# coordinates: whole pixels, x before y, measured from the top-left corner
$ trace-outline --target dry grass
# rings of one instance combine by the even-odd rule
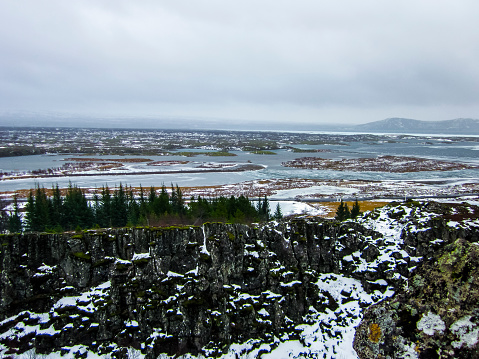
[[[360,208],[361,212],[371,211],[377,208],[382,207],[389,203],[388,201],[359,201]],[[319,202],[318,205],[325,208],[328,212],[322,217],[330,218],[334,217],[338,207],[339,207],[340,202]],[[343,202],[348,205],[350,210],[355,202]]]

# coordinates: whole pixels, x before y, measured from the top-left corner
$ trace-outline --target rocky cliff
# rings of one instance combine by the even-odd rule
[[[472,206],[409,203],[392,205],[370,213],[354,221],[340,222],[310,218],[255,226],[213,223],[199,227],[131,228],[86,231],[81,233],[8,235],[1,237],[0,330],[0,352],[6,357],[15,357],[28,352],[70,357],[166,357],[186,354],[228,358],[245,357],[358,357],[352,346],[356,326],[360,323],[364,309],[401,290],[420,269],[414,270],[421,263],[435,257],[438,251],[451,251],[449,243],[470,243],[478,241],[476,214],[479,210]],[[357,340],[356,351],[360,353],[379,352],[370,342],[370,322],[362,322],[357,337],[367,337],[364,341]],[[475,319],[472,305],[445,321]],[[391,327],[391,334],[375,321],[382,329],[377,344],[397,332]],[[431,309],[431,315],[439,314],[436,309]],[[425,284],[430,277],[423,276]]]
[[[367,310],[361,323],[356,332],[354,346],[360,358],[421,358],[425,359],[454,358],[479,358],[479,341],[479,247],[477,243],[470,243],[460,238],[456,242],[445,247],[435,259],[424,263],[415,272],[406,289],[393,298],[372,306]]]

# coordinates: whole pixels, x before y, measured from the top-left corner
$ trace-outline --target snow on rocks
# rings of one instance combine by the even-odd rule
[[[95,310],[98,306],[106,301],[109,295],[109,291],[112,283],[108,281],[88,291],[84,292],[78,296],[70,296],[64,297],[59,300],[54,304],[53,309],[54,311],[53,316],[58,315],[58,313],[66,309],[74,309],[80,312],[91,313]]]
[[[272,358],[300,357],[357,358],[353,345],[355,329],[362,319],[366,308],[390,297],[403,286],[424,285],[413,269],[419,265],[423,257],[450,243],[455,229],[446,224],[452,220],[463,223],[459,218],[441,219],[438,210],[444,207],[413,203],[395,204],[367,213],[355,220],[339,222],[315,218],[298,219],[251,226],[211,223],[186,231],[171,228],[153,232],[143,229],[125,229],[121,239],[122,257],[117,249],[119,245],[105,232],[103,245],[114,248],[102,248],[108,261],[97,260],[97,254],[89,270],[112,279],[84,290],[65,282],[47,310],[40,314],[22,312],[0,323],[0,342],[5,344],[8,338],[33,335],[69,336],[73,333],[114,333],[113,339],[100,348],[106,352],[123,350],[115,340],[119,335],[125,343],[134,342],[146,353],[170,357],[166,352],[175,353],[180,339],[195,333],[196,342],[203,346],[197,349],[198,356],[187,353],[187,357],[215,356],[226,359],[255,357]],[[473,345],[477,329],[469,312],[448,321],[438,311],[432,310],[418,317],[413,328],[432,338],[444,331],[441,322],[454,333],[457,347]],[[39,261],[33,268],[36,280],[43,280],[42,275],[51,276],[59,272],[63,265],[49,266]],[[86,358],[100,347],[92,345],[68,348],[68,356],[75,350]],[[441,263],[448,268],[456,263],[453,259],[444,259]],[[201,335],[213,332],[223,334],[205,340]],[[106,319],[116,323],[105,330]],[[415,349],[407,341],[402,348]],[[8,348],[2,343],[0,352],[5,353]],[[462,226],[461,234],[467,234],[467,227]],[[85,242],[93,240],[87,232]],[[88,264],[88,259],[77,259]],[[450,211],[455,216],[461,213]]]
[[[479,288],[475,279],[479,274],[479,248],[475,243],[464,239],[456,239],[453,243],[449,243],[440,249],[432,259],[420,263],[405,287],[394,296],[366,309],[363,319],[357,329],[354,344],[355,349],[361,359],[389,355],[394,352],[395,357],[440,358],[476,357],[479,340],[479,327],[477,323],[479,296]],[[478,241],[477,234],[462,232],[471,240]]]

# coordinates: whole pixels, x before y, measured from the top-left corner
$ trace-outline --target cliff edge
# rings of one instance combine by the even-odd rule
[[[381,345],[396,328],[372,318],[378,326],[377,342],[370,346],[371,314],[367,314],[356,335],[355,351],[352,346],[356,328],[360,323],[365,309],[408,287],[414,298],[422,298],[419,292],[411,292],[416,283],[427,283],[420,280],[422,264],[439,257],[444,269],[455,268],[444,255],[455,253],[457,245],[475,261],[479,209],[475,206],[409,202],[404,204],[392,204],[356,219],[342,222],[309,218],[252,226],[218,223],[208,223],[200,227],[136,228],[107,229],[59,234],[35,233],[2,236],[0,256],[0,351],[4,358],[33,353],[66,358],[127,357],[164,358],[184,355],[229,358],[245,357],[335,357],[354,358],[367,352],[380,353]],[[446,335],[455,321],[474,322],[476,306],[472,299],[471,306],[441,319],[447,327]],[[411,304],[412,317],[426,322],[442,312],[433,307],[424,314]],[[423,349],[439,350],[440,337],[427,335],[426,329],[421,332],[430,339]],[[474,270],[454,269],[466,282],[476,275]],[[416,288],[427,298],[433,295],[424,290],[432,284],[422,284]],[[451,274],[450,288],[455,288],[456,274]]]

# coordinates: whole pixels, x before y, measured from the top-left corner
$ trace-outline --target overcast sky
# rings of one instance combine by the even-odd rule
[[[443,120],[462,117],[479,118],[479,0],[336,0],[332,1],[304,0],[286,1],[164,0],[0,0],[0,112],[31,112],[109,116],[145,116],[169,121],[182,118],[244,124],[255,122],[280,126],[286,123],[320,124],[325,123],[362,123],[392,117],[404,117],[425,120]]]

